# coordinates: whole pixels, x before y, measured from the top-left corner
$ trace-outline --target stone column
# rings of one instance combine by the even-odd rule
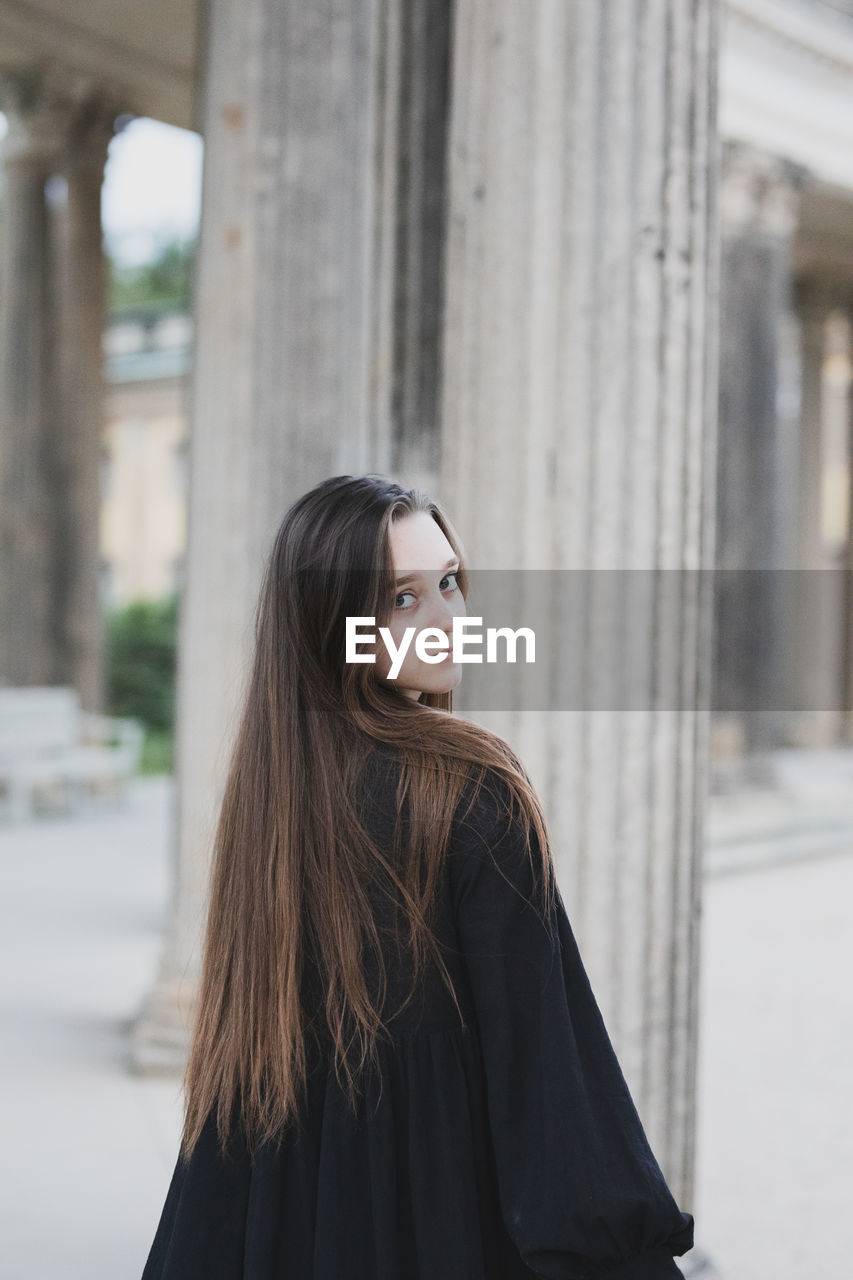
[[[789,613],[790,643],[787,650],[786,684],[790,742],[803,747],[831,746],[839,740],[840,724],[841,671],[838,646],[843,627],[840,567],[826,551],[823,524],[826,499],[826,403],[824,394],[825,362],[828,354],[827,323],[833,303],[830,293],[819,284],[801,280],[795,293],[800,337],[800,400],[797,501],[792,513],[796,543],[796,569]]]
[[[56,302],[45,184],[54,167],[65,135],[66,106],[49,81],[30,75],[0,73],[0,105],[7,115],[8,131],[3,143],[4,205],[0,308],[0,619],[0,683],[28,685],[53,683],[60,678],[62,643],[55,610],[54,533],[53,513],[58,481],[56,466]]]
[[[718,582],[715,683],[721,705],[742,715],[745,751],[761,753],[786,742],[784,634],[790,576],[779,572],[796,566],[797,455],[799,430],[796,416],[779,411],[780,344],[789,312],[793,309],[791,251],[799,195],[805,176],[801,168],[741,143],[726,144],[721,195],[722,247],[717,566]]]
[[[441,363],[444,271],[447,121],[449,105],[449,70],[452,3],[448,0],[409,0],[401,9],[400,57],[398,201],[395,284],[394,379],[392,406],[393,433],[391,467],[405,477],[406,483],[432,491],[438,483],[441,463]]]
[[[294,499],[322,478],[338,473],[388,469],[393,465],[391,420],[395,337],[395,273],[401,37],[401,0],[333,0],[324,6],[211,0],[205,60],[203,206],[195,306],[197,341],[191,412],[189,524],[186,581],[180,616],[176,747],[175,898],[160,978],[135,1031],[133,1057],[140,1070],[173,1070],[181,1065],[199,963],[209,857],[252,641],[252,619],[265,558],[284,512]]]
[[[105,306],[105,270],[101,216],[101,191],[106,154],[118,109],[94,97],[77,102],[60,159],[61,191],[55,207],[60,291],[59,373],[62,393],[57,409],[56,460],[60,478],[56,497],[55,606],[60,634],[61,680],[75,687],[85,710],[105,710],[104,619],[99,587],[100,459],[104,417],[102,341]]]
[[[853,383],[853,324],[849,308],[850,283],[845,281],[846,289],[835,294],[827,323],[827,355],[823,370],[823,469],[822,548],[830,590],[828,598],[824,660],[825,680],[822,704],[826,709],[821,715],[822,744],[835,746],[844,741],[846,734],[846,711],[853,667],[849,645],[849,607],[853,596],[849,555],[853,537],[853,456],[850,408]]]
[[[634,651],[646,645],[647,681],[640,710],[602,710],[607,690],[586,709],[567,702],[565,678],[598,641],[582,651],[567,640],[553,675],[553,711],[521,710],[487,718],[517,746],[546,805],[561,887],[600,1004],[656,1154],[682,1206],[693,1204],[700,895],[708,720],[710,574],[714,533],[716,250],[715,244],[717,3],[649,5],[472,0],[456,7],[450,148],[442,496],[459,528],[472,569],[583,570],[594,627],[610,570],[636,571],[647,587],[654,569],[674,570],[653,589],[677,652],[645,630],[628,638]],[[552,574],[560,621],[572,627],[565,574]]]
[[[840,303],[841,312],[836,356],[839,366],[835,391],[846,460],[846,529],[845,546],[838,559],[843,573],[843,624],[841,632],[841,699],[842,715],[838,733],[842,745],[853,746],[853,293],[849,288]]]

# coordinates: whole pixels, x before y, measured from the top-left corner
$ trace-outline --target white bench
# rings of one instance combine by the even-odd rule
[[[137,774],[145,728],[137,719],[110,717],[82,711],[75,690],[66,686],[0,687],[0,815],[14,821],[27,818],[50,797],[49,805],[72,813],[97,795],[122,796],[126,782]]]

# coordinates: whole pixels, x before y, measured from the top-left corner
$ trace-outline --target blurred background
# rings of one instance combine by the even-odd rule
[[[686,1274],[737,1280],[846,1280],[853,1265],[841,1230],[853,1187],[846,1059],[852,1050],[853,754],[853,432],[853,4],[848,0],[529,0],[306,0],[300,7],[220,0],[0,0],[0,833],[4,1170],[0,1174],[1,1276],[117,1280],[141,1274],[176,1158],[182,1067],[196,979],[211,839],[252,639],[251,620],[264,557],[287,505],[324,475],[377,470],[443,501],[476,568],[589,570],[593,628],[596,570],[668,570],[685,575],[674,605],[675,656],[652,634],[632,637],[647,652],[648,698],[641,710],[564,709],[555,711],[478,715],[517,746],[546,804],[561,885],[603,1013],[656,1153],[681,1206],[696,1215],[696,1248],[678,1262]]]

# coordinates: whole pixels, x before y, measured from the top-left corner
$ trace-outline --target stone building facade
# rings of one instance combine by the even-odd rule
[[[189,443],[186,393],[191,357],[192,328],[190,317],[180,311],[165,315],[152,324],[131,318],[109,326],[105,334],[105,404],[101,454],[100,579],[102,608],[111,609],[139,600],[157,600],[183,589],[186,557],[189,474]]]

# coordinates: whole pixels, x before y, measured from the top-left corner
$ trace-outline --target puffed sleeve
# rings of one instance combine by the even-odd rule
[[[683,1275],[672,1258],[693,1248],[693,1215],[679,1210],[651,1149],[597,1005],[558,889],[555,895],[550,935],[541,906],[542,874],[534,875],[525,847],[521,817],[504,815],[510,794],[506,782],[489,770],[485,786],[468,816],[456,824],[449,861],[458,940],[472,996],[485,1067],[488,1112],[503,1220],[524,1262],[535,1274],[554,1280],[662,1280]],[[539,846],[532,830],[533,867],[538,866]]]

